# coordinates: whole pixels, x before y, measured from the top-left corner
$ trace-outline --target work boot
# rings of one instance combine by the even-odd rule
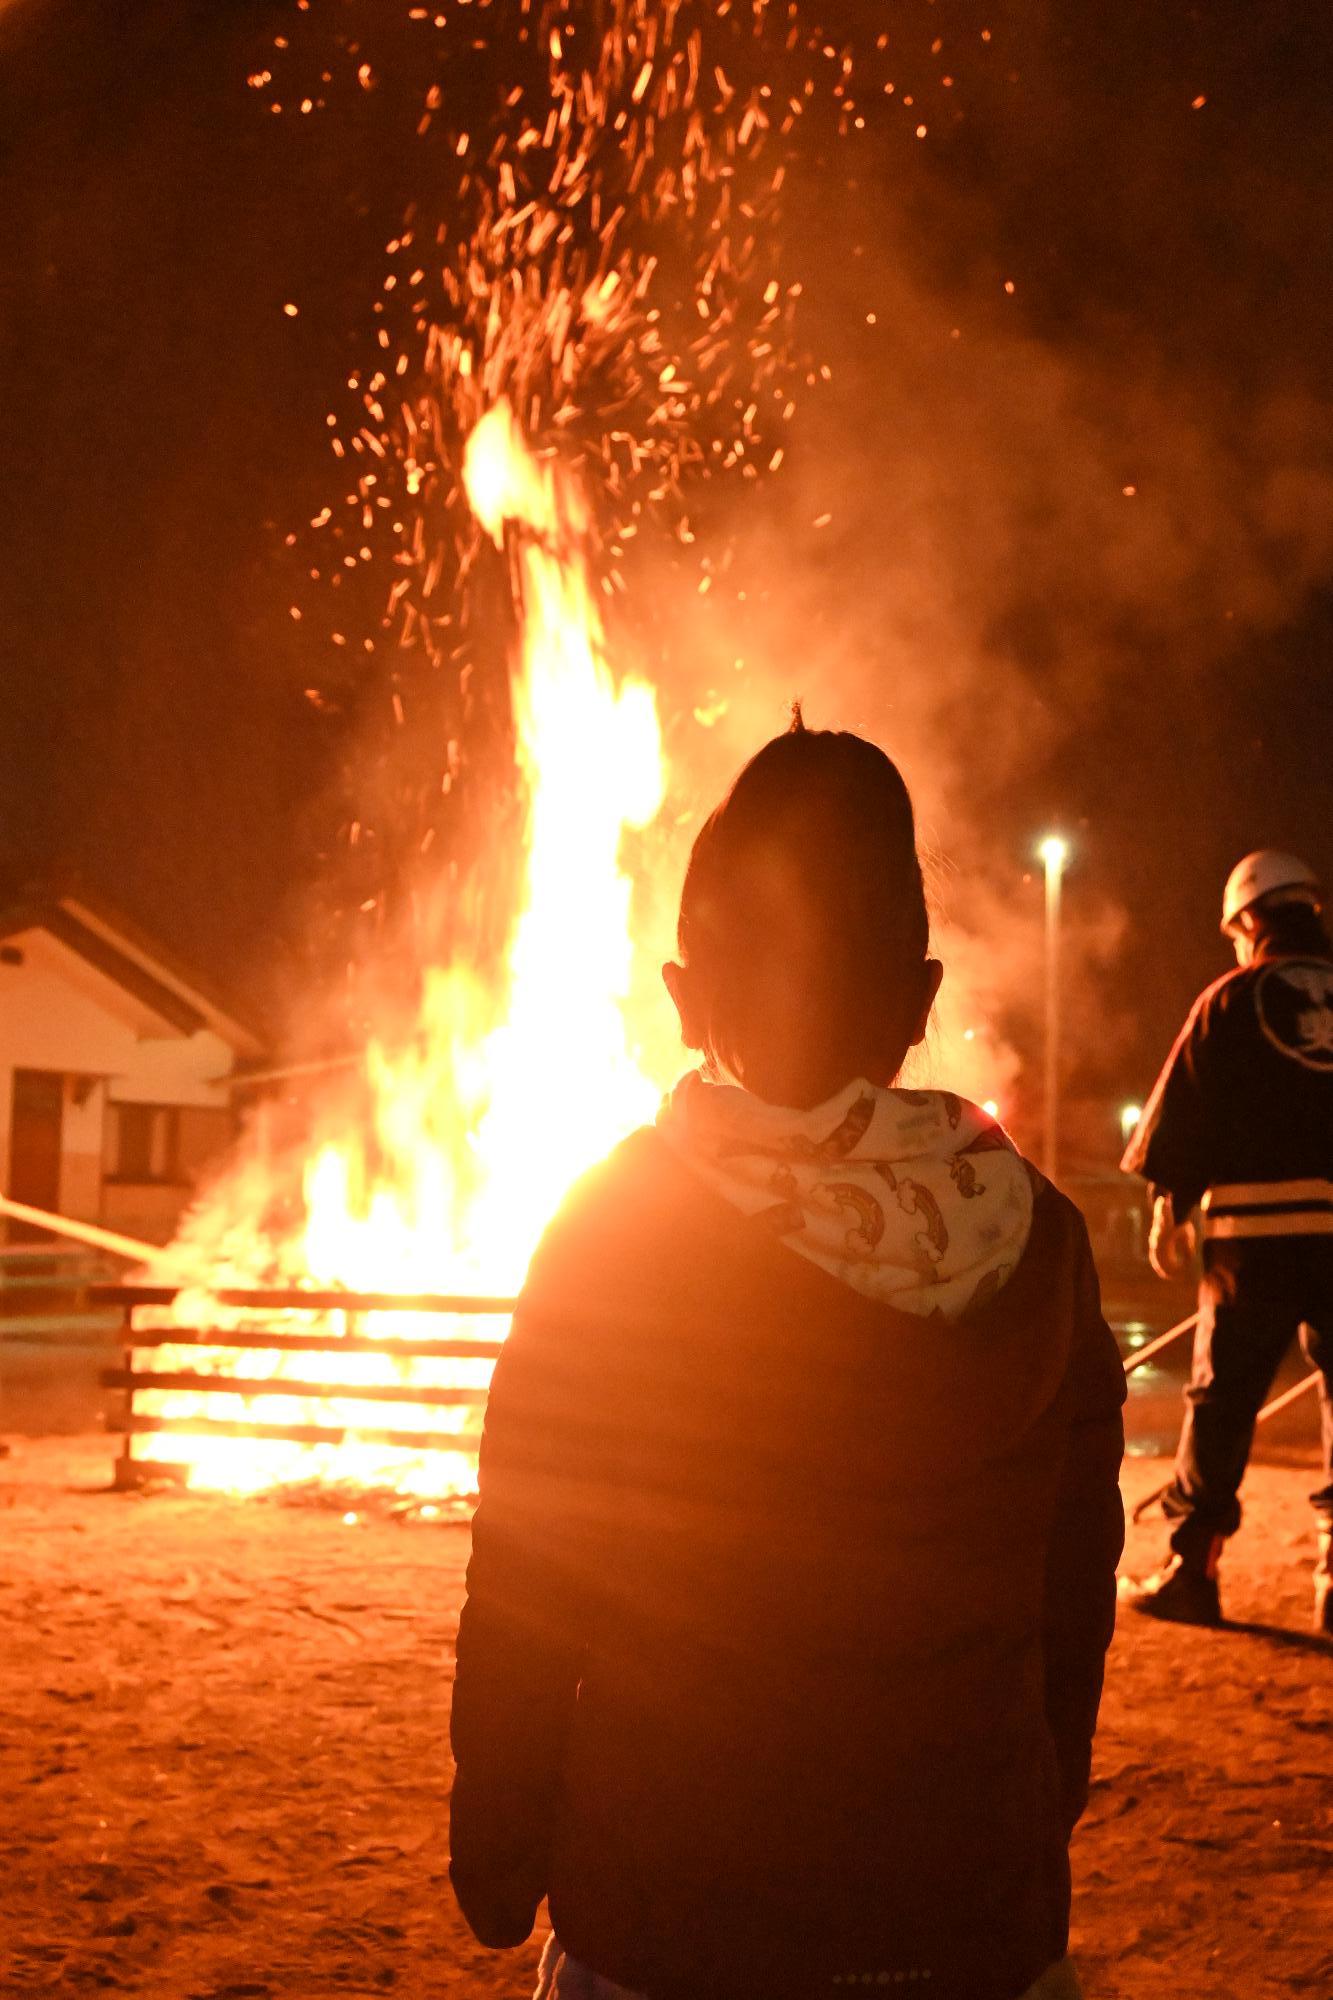
[[[1215,1628],[1222,1623],[1216,1552],[1221,1546],[1219,1537],[1214,1542],[1205,1561],[1172,1553],[1162,1571],[1140,1581],[1129,1581],[1124,1588],[1124,1597],[1130,1608],[1159,1620]]]
[[[1333,1527],[1321,1527],[1318,1532],[1318,1550],[1314,1575],[1315,1598],[1314,1615],[1314,1630],[1333,1638]]]

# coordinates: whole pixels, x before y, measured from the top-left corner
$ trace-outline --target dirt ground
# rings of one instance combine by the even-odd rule
[[[530,1993],[537,1946],[497,1957],[473,1945],[451,1900],[446,1871],[448,1689],[467,1538],[465,1527],[188,1496],[110,1495],[104,1439],[17,1440],[0,1470],[0,1995],[129,1993],[171,2000],[278,2000],[278,1996],[463,1996],[515,2000]],[[1246,1526],[1225,1572],[1232,1629],[1203,1635],[1124,1616],[1112,1659],[1091,1811],[1076,1840],[1075,1941],[1091,2000],[1333,2000],[1333,1647],[1308,1635],[1312,1452],[1251,1470]],[[1152,1567],[1162,1534],[1155,1522],[1132,1532],[1127,1568]],[[1161,1459],[1134,1458],[1125,1471],[1130,1503],[1164,1476]]]

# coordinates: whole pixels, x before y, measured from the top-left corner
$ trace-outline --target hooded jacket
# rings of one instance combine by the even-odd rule
[[[1015,2000],[1066,1949],[1069,1907],[1068,1836],[1084,1804],[1124,1524],[1118,1490],[1124,1381],[1078,1212],[1046,1183],[1036,1196],[1027,1248],[1007,1284],[956,1323],[907,1314],[855,1292],[705,1187],[653,1132],[637,1133],[578,1188],[538,1251],[490,1392],[453,1708],[452,1883],[473,1930],[489,1946],[521,1944],[544,1895],[565,1949],[607,1977],[658,2000],[802,2000],[832,1979],[929,1980],[934,2000]]]

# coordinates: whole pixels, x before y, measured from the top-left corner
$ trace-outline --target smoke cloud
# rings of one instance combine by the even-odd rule
[[[674,773],[687,815],[708,806],[732,769],[783,724],[783,703],[799,694],[811,724],[861,729],[895,755],[915,795],[948,979],[929,1068],[981,1096],[997,1096],[1029,1131],[1039,1110],[1031,1081],[1041,998],[1041,892],[1034,852],[1046,805],[1076,842],[1065,929],[1073,1080],[1103,1081],[1134,1041],[1133,994],[1114,977],[1129,919],[1116,882],[1079,879],[1079,820],[1151,739],[1290,620],[1333,567],[1333,418],[1282,352],[1229,385],[1214,368],[1118,322],[1056,337],[1037,326],[1022,296],[1021,262],[984,254],[962,279],[942,277],[933,254],[941,236],[986,241],[976,205],[940,198],[914,213],[883,165],[834,206],[814,176],[797,195],[793,265],[805,283],[805,326],[831,378],[802,409],[782,471],[721,522],[695,524],[703,574],[639,575],[630,587],[670,599]],[[1179,741],[1180,782],[1189,782],[1189,738]]]

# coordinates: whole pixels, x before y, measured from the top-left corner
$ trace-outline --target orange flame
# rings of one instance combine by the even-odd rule
[[[352,1289],[507,1294],[519,1288],[541,1229],[576,1176],[653,1110],[672,1057],[660,1044],[651,1082],[627,1036],[625,1016],[632,967],[631,884],[619,857],[626,830],[645,827],[660,809],[666,779],[654,693],[645,683],[615,679],[583,549],[586,521],[577,490],[527,449],[507,403],[486,413],[468,440],[463,474],[474,513],[498,545],[510,536],[520,591],[521,643],[513,690],[518,761],[526,795],[525,877],[500,983],[488,983],[465,961],[429,970],[415,1045],[406,1052],[373,1045],[366,1056],[373,1129],[346,1130],[314,1152],[303,1173],[304,1218],[288,1242],[262,1238],[251,1220],[265,1193],[265,1164],[249,1160],[188,1224],[184,1239],[207,1256],[220,1286],[270,1277],[275,1264],[299,1282]],[[344,1428],[346,1443],[316,1445],[170,1432],[135,1441],[146,1457],[188,1466],[191,1483],[239,1492],[308,1479],[384,1486],[432,1497],[472,1488],[475,1458],[449,1447],[451,1434],[476,1430],[491,1365],[486,1360],[409,1358],[393,1352],[394,1335],[502,1334],[503,1322],[369,1314],[360,1330],[384,1339],[383,1353],[338,1353],[336,1328],[303,1314],[289,1323],[329,1328],[328,1352],[226,1352],[174,1345],[157,1351],[155,1366],[266,1379],[263,1394],[138,1391],[135,1409],[175,1420]],[[361,1388],[416,1385],[458,1391],[458,1408],[356,1400]],[[439,1432],[440,1448],[422,1452],[358,1441],[356,1433],[387,1427]],[[198,1292],[176,1300],[177,1322],[225,1325],[217,1304]],[[336,1401],[283,1395],[282,1381],[338,1382]]]

